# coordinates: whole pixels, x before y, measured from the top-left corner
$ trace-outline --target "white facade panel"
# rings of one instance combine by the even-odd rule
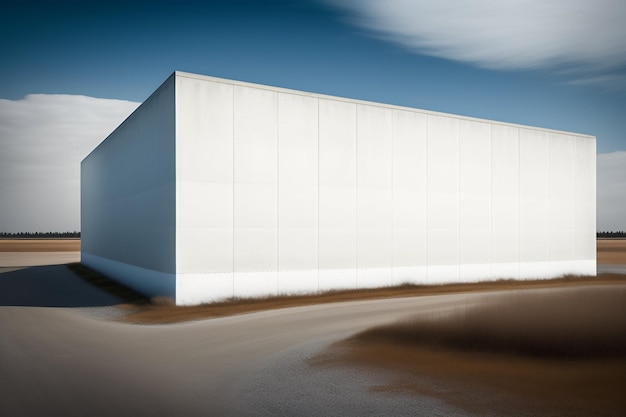
[[[177,223],[176,255],[178,273],[188,274],[209,273],[229,273],[232,280],[233,264],[233,86],[225,83],[208,83],[192,78],[179,77],[176,81],[177,135],[176,145]]]
[[[278,98],[278,248],[279,292],[284,293],[317,291],[318,287],[318,114],[318,99],[292,94],[279,93]]]
[[[575,259],[575,139],[568,135],[550,133],[548,141],[549,145],[549,165],[550,169],[549,184],[549,259],[554,262],[568,261]],[[555,270],[560,271],[563,266],[557,264]]]
[[[244,288],[260,286],[274,290],[277,286],[278,250],[278,125],[277,120],[278,92],[263,89],[239,86],[234,86],[234,93],[234,231],[234,266],[235,292]],[[261,282],[255,284],[248,281],[256,279]],[[237,274],[261,272],[264,274]]]
[[[491,180],[491,124],[480,122],[461,120],[459,128],[459,245],[460,279],[464,281],[492,275],[488,267],[491,262]]]
[[[502,279],[518,279],[519,277],[520,269],[519,262],[504,263],[502,262],[498,263],[494,262],[491,265],[491,278],[495,280]]]
[[[384,285],[391,285],[392,249],[392,128],[391,110],[373,106],[357,105],[357,267],[357,286],[362,287],[371,287],[374,282]]]
[[[86,266],[134,287],[151,296],[158,294],[175,296],[175,283],[171,279],[176,272],[176,225],[175,146],[176,142],[175,121],[175,77],[170,77],[164,84],[103,142],[81,162],[81,260]]]
[[[489,263],[480,264],[474,263],[467,264],[461,264],[459,267],[459,282],[474,282],[484,280],[490,280],[493,276],[492,265]]]
[[[301,270],[280,270],[278,273],[279,284],[278,285],[278,290],[279,294],[286,295],[309,294],[317,292],[319,290],[318,271],[317,269]]]
[[[427,116],[417,112],[394,110],[393,115],[392,173],[393,185],[392,191],[393,197],[393,214],[392,218],[393,230],[392,254],[393,260],[393,283],[423,282],[427,280],[428,251],[427,244],[427,227],[428,223],[427,214],[427,180],[428,168],[427,145]]]
[[[575,216],[575,249],[576,259],[583,260],[595,260],[596,258],[596,183],[596,161],[595,157],[590,157],[596,154],[596,145],[595,141],[578,137],[575,142],[576,155],[575,162],[575,199],[576,203]]]
[[[176,300],[177,304],[186,305],[190,305],[208,303],[219,300],[229,299],[235,296],[234,287],[234,280],[233,273],[201,273],[197,274],[177,274],[176,279]]]
[[[229,298],[306,293],[344,288],[376,287],[404,283],[446,283],[508,278],[523,279],[556,277],[565,274],[595,274],[595,141],[591,137],[269,87],[176,72],[81,164],[83,263],[152,296],[173,296],[178,304],[196,304]]]
[[[278,275],[277,271],[261,271],[257,272],[234,272],[234,280],[233,291],[236,297],[259,297],[277,295],[279,294],[277,274]]]
[[[356,253],[356,173],[357,167],[356,104],[319,98],[319,271],[319,289],[342,288],[354,288],[356,284],[356,270],[357,266]]]
[[[548,270],[550,261],[549,250],[549,202],[549,145],[547,132],[528,129],[520,129],[520,227],[520,278],[530,278],[535,277],[541,272],[534,267],[537,262],[546,263]]]
[[[494,279],[519,278],[519,265],[520,219],[519,215],[520,203],[520,195],[519,191],[520,177],[519,128],[515,127],[492,124],[492,132],[491,187],[492,191],[491,200],[491,252],[492,274]]]
[[[318,287],[319,291],[325,291],[343,289],[352,289],[356,288],[356,268],[343,268],[341,269],[333,269],[329,270],[319,269],[318,274],[319,285]]]
[[[457,281],[459,277],[459,203],[459,119],[452,117],[428,115],[428,256],[429,278],[437,282],[441,280]],[[445,268],[440,268],[440,266],[452,266]]]
[[[535,261],[531,262],[520,262],[520,272],[519,279],[542,279],[555,278],[556,276],[552,275],[552,263],[548,261]]]

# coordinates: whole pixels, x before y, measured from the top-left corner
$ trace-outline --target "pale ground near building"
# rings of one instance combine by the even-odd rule
[[[435,361],[446,374],[423,373],[421,380],[414,376],[406,383],[407,373],[394,371],[390,364],[373,362],[364,367],[359,361],[371,346],[346,357],[335,356],[333,366],[320,366],[320,359],[328,359],[329,346],[361,331],[416,316],[444,315],[501,297],[505,292],[470,292],[429,296],[390,298],[302,306],[173,325],[140,326],[123,323],[107,315],[121,301],[82,280],[64,265],[64,251],[31,253],[26,258],[16,257],[16,247],[0,243],[2,257],[0,267],[13,269],[0,274],[0,333],[0,390],[3,394],[0,414],[19,416],[42,415],[249,415],[463,415],[517,415],[531,413],[538,415],[623,415],[626,405],[613,397],[591,396],[591,401],[561,403],[543,392],[543,402],[536,402],[526,391],[516,398],[516,390],[494,393],[492,387],[480,383],[482,376],[471,377],[468,368],[452,383],[454,364],[465,364],[463,357],[440,352]],[[626,264],[626,241],[598,241],[598,261]],[[566,293],[609,288],[616,294],[624,294],[623,278],[603,276],[594,280],[605,285],[582,286],[566,282],[567,289],[548,290]],[[623,392],[626,384],[623,379],[608,379],[611,389]],[[25,258],[34,263],[58,263],[62,265],[21,268]],[[396,353],[407,347],[391,345],[378,348],[392,350],[388,356],[405,357]],[[626,360],[619,358],[608,364],[620,374]],[[391,297],[391,293],[361,294],[352,298]],[[161,315],[173,309],[192,312],[179,307],[162,306]],[[595,397],[603,401],[603,407],[593,409]],[[21,293],[23,306],[11,306]],[[293,299],[295,303],[312,303],[316,300]],[[602,378],[601,366],[591,373]],[[565,374],[579,373],[573,365]],[[48,308],[44,305],[80,308]],[[267,301],[266,307],[275,308],[276,304]],[[558,372],[551,372],[551,378],[559,378]],[[509,380],[517,378],[514,373],[508,373]],[[590,385],[599,381],[583,379]],[[425,380],[431,391],[423,390]],[[264,309],[261,301],[254,309]],[[183,315],[183,319],[203,317]],[[465,395],[454,395],[462,389]]]

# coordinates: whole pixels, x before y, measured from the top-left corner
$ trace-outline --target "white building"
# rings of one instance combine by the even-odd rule
[[[314,292],[338,288],[378,287],[404,283],[441,283],[500,279],[552,278],[566,274],[596,275],[595,220],[595,137],[265,86],[176,72],[84,160],[81,165],[82,263],[150,296],[171,296],[180,304],[192,304],[232,297]]]

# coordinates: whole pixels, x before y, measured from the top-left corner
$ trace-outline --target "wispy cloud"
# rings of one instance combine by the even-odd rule
[[[79,230],[79,193],[80,161],[137,107],[139,103],[74,95],[56,95],[34,94],[17,101],[0,99],[0,231],[8,232],[23,231],[56,231]]]
[[[626,74],[623,70],[626,58],[626,3],[622,0],[444,0],[440,1],[424,0],[324,0],[338,8],[348,11],[351,22],[420,53],[468,63],[490,69],[497,69],[576,68],[574,79],[582,83],[589,79],[589,83],[602,82],[624,84]],[[614,76],[603,79],[603,75],[612,72]]]
[[[607,231],[626,230],[626,150],[617,152],[602,154],[598,154],[597,159],[597,229],[601,231]]]

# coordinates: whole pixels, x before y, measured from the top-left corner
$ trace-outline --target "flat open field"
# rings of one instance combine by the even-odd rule
[[[597,242],[597,264],[626,264],[626,239],[599,239]]]
[[[80,239],[0,239],[0,252],[55,252],[80,251]],[[597,242],[597,256],[599,264],[626,264],[626,239],[599,239]]]
[[[398,398],[437,398],[469,415],[517,415],[626,416],[626,315],[626,275],[601,274],[597,277],[569,277],[553,280],[491,282],[429,286],[408,285],[388,288],[342,291],[303,296],[237,300],[192,307],[177,307],[165,300],[147,300],[136,294],[125,295],[118,285],[78,264],[54,267],[59,274],[69,274],[68,283],[79,276],[94,286],[119,296],[126,304],[115,306],[122,314],[107,319],[149,324],[171,323],[298,306],[312,306],[258,315],[264,320],[294,318],[272,333],[266,323],[253,322],[239,333],[233,330],[234,323],[247,323],[251,315],[172,326],[132,326],[89,320],[73,309],[8,308],[0,309],[7,317],[1,323],[10,323],[24,315],[24,323],[51,322],[36,331],[51,333],[44,346],[37,332],[28,351],[22,345],[11,353],[26,352],[21,362],[30,363],[34,354],[45,367],[59,358],[59,372],[39,372],[37,367],[28,375],[19,362],[3,364],[14,370],[14,378],[29,381],[52,375],[34,389],[18,393],[15,403],[37,405],[36,401],[25,401],[31,393],[49,390],[57,386],[57,376],[73,368],[90,370],[72,374],[70,389],[91,386],[75,398],[84,398],[85,409],[93,409],[92,404],[112,405],[127,404],[127,386],[118,394],[118,402],[108,402],[92,384],[102,379],[114,382],[107,392],[116,390],[120,376],[143,387],[155,381],[168,381],[164,390],[168,395],[155,395],[148,390],[141,407],[151,398],[166,400],[173,385],[181,387],[181,397],[186,399],[187,387],[200,389],[203,406],[209,389],[197,383],[218,372],[210,366],[224,367],[223,372],[252,357],[264,346],[269,353],[290,347],[279,342],[293,339],[294,346],[304,342],[295,337],[308,332],[311,340],[330,334],[345,305],[312,305],[344,301],[361,301],[353,304],[359,313],[345,313],[348,318],[360,320],[358,328],[346,327],[345,338],[311,361],[316,366],[374,369],[384,382],[370,387],[366,397],[385,398],[399,394]],[[79,250],[80,241],[0,241],[0,252],[15,257],[18,248],[26,252],[68,250],[68,244]],[[88,343],[80,352],[91,352],[105,346],[82,364],[65,364],[67,342],[59,334],[74,327],[66,324],[71,315],[87,329],[75,334],[71,344]],[[626,264],[626,241],[600,240],[598,244],[598,263]],[[125,366],[112,367],[107,364],[98,370],[105,378],[93,377],[92,367],[110,352],[119,352]],[[133,369],[143,371],[156,369],[163,373],[146,374],[145,379],[118,372],[137,363],[149,364]],[[380,314],[396,308],[398,317],[382,319],[371,311],[379,303],[387,303]],[[34,330],[26,325],[11,324],[5,331],[19,331],[25,341]],[[192,358],[187,363],[182,360],[175,368],[188,370],[171,374],[172,364],[163,370],[159,367],[173,358]],[[34,283],[51,279],[49,275],[30,272],[32,281],[27,293],[38,290]],[[495,289],[479,306],[457,301],[482,296]],[[223,325],[224,333],[220,336],[195,329]],[[222,380],[218,379],[213,405],[223,399]],[[147,362],[145,352],[161,348],[162,354]],[[326,315],[312,326],[310,309]],[[205,368],[198,379],[185,380],[199,366]],[[300,391],[287,395],[277,394],[278,401],[301,396]],[[430,303],[434,300],[448,300],[445,309]],[[247,348],[232,362],[232,350]],[[306,381],[307,367],[302,374],[284,371]],[[419,309],[406,307],[404,303],[422,305]],[[50,344],[61,346],[51,355]],[[170,382],[177,377],[183,378],[180,384]],[[61,394],[50,394],[50,403]],[[238,334],[242,339],[228,345]],[[140,341],[153,336],[143,347]],[[85,337],[97,324],[98,330]],[[171,415],[175,407],[161,414]],[[224,341],[224,345],[216,349],[218,341]],[[266,345],[270,338],[276,345]],[[91,343],[97,336],[103,340]],[[257,339],[249,338],[256,331]]]
[[[0,239],[0,252],[65,252],[80,251],[80,239]]]

